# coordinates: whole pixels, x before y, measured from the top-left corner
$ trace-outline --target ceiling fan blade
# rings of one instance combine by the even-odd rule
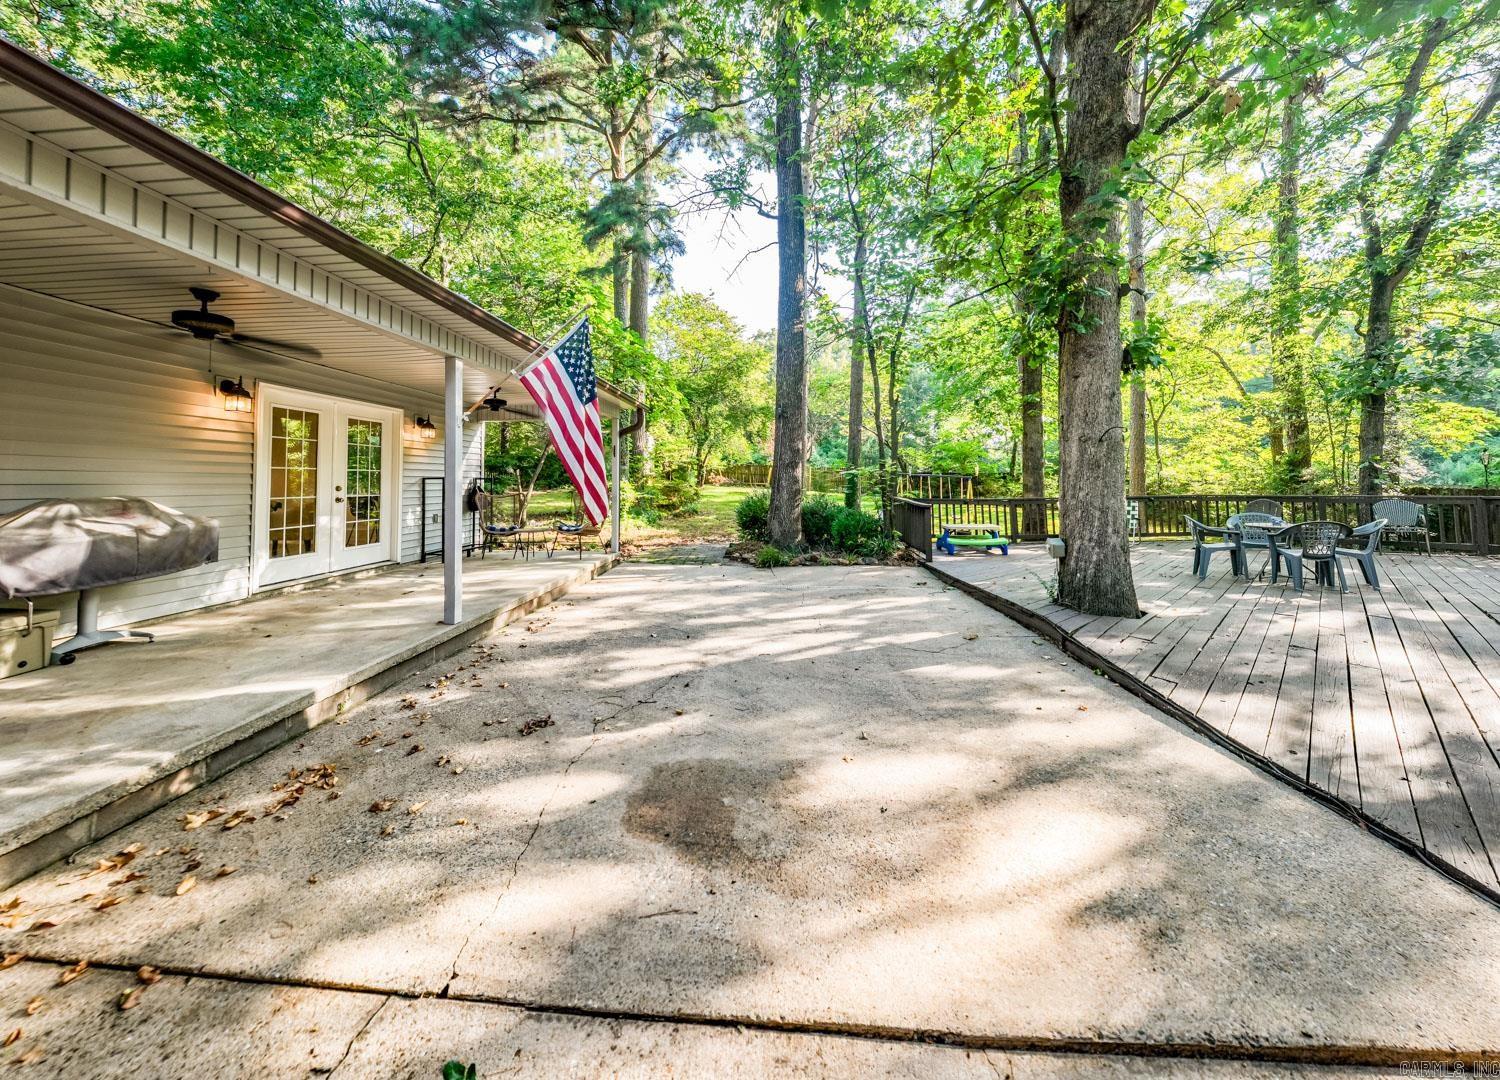
[[[226,338],[229,342],[256,348],[262,348],[301,354],[316,358],[321,358],[322,352],[315,348],[242,333],[232,333]]]

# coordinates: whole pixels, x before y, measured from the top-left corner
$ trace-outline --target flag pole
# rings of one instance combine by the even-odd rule
[[[550,332],[548,338],[539,339],[540,343],[521,361],[511,367],[502,378],[501,382],[513,376],[518,369],[530,363],[540,355],[544,354],[567,337],[583,321],[587,318],[592,309],[593,304],[587,304],[561,324],[563,330]],[[466,416],[477,410],[484,403],[482,399],[464,412]],[[555,334],[555,344],[549,344],[553,339]]]
[[[553,332],[553,335],[546,339],[542,339],[540,344],[521,361],[511,367],[506,377],[514,375],[516,371],[552,349],[576,329],[579,324],[587,318],[592,308],[592,303],[585,306],[560,325],[562,329]]]

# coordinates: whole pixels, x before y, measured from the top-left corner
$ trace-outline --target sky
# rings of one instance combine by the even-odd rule
[[[674,291],[707,293],[749,331],[775,330],[777,311],[777,258],[775,221],[762,216],[751,206],[732,214],[720,209],[679,213],[675,224],[687,251],[674,260],[672,276]],[[841,306],[848,306],[849,284],[841,278],[823,272],[817,284]],[[751,175],[750,183],[769,203],[774,195],[774,179],[769,173],[759,172]],[[688,154],[688,172],[695,172],[702,165]]]

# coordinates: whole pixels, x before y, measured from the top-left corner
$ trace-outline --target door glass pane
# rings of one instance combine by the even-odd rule
[[[347,461],[345,483],[345,547],[358,547],[380,542],[382,447],[383,424],[377,421],[349,419],[347,429]]]
[[[269,554],[271,558],[289,557],[313,552],[316,548],[318,429],[318,413],[277,406],[272,409],[269,539]]]

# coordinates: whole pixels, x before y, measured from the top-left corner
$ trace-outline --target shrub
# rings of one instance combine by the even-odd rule
[[[818,495],[804,501],[801,514],[802,529],[805,542],[811,547],[827,547],[831,541],[833,520],[843,508],[825,495]]]
[[[736,508],[735,515],[738,528],[742,536],[747,539],[768,542],[770,538],[769,529],[769,510],[770,498],[768,492],[754,492],[743,499]]]
[[[700,497],[700,490],[697,485],[687,480],[672,479],[660,481],[652,487],[653,502],[656,509],[668,515],[685,513],[697,505]]]
[[[789,565],[790,559],[788,553],[779,548],[772,546],[765,546],[757,552],[755,562],[758,568],[770,568],[783,567]]]
[[[836,550],[849,554],[863,557],[886,558],[894,552],[896,547],[895,539],[878,518],[863,511],[849,508],[840,508],[833,519],[830,532],[832,544]]]

